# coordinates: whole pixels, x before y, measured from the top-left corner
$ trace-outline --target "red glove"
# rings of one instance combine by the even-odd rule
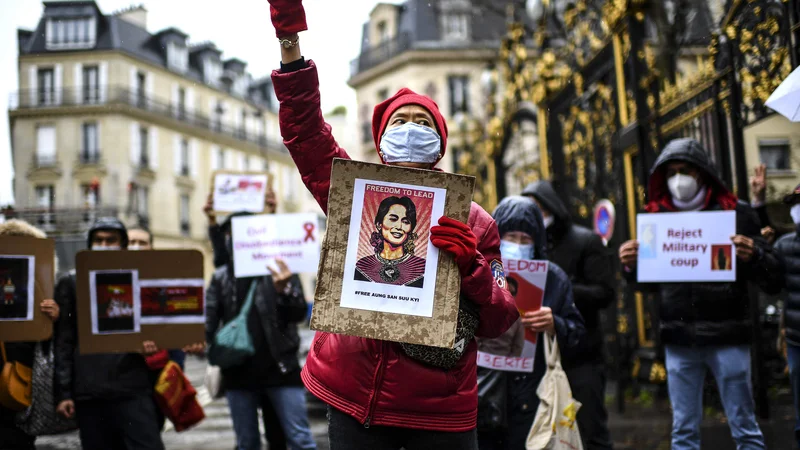
[[[477,238],[470,227],[463,223],[445,216],[442,216],[439,221],[439,226],[431,227],[431,241],[433,245],[442,250],[453,254],[462,276],[467,275],[470,271],[477,254]]]
[[[276,31],[276,36],[280,38],[294,34],[308,29],[306,22],[306,18],[304,9],[302,5],[302,0],[269,0],[270,5],[271,19]]]

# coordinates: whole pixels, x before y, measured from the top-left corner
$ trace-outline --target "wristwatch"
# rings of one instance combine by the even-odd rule
[[[284,48],[288,49],[297,46],[299,42],[299,35],[294,35],[296,36],[292,39],[283,38],[279,38],[279,42]]]

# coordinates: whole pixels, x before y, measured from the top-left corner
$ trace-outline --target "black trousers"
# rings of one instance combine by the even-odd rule
[[[573,397],[582,404],[577,416],[578,425],[585,450],[608,450],[613,449],[608,427],[608,415],[605,406],[605,393],[606,383],[605,368],[602,363],[588,363],[565,370],[569,381]]]
[[[447,450],[451,449],[466,450],[478,450],[476,430],[456,433],[420,430],[392,427],[374,426],[367,428],[362,424],[352,417],[329,406],[328,411],[328,418],[330,450]]]
[[[164,450],[155,403],[150,395],[144,394],[135,397],[115,400],[89,400],[76,402],[75,409],[80,433],[80,437],[83,450]]]
[[[36,438],[28,435],[15,425],[13,414],[4,409],[0,413],[0,450],[35,450],[34,442]]]

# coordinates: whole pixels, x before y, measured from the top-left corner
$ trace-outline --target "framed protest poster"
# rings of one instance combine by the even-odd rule
[[[507,287],[515,299],[516,305],[521,316],[528,312],[538,311],[542,306],[549,267],[548,261],[534,260],[521,260],[503,259]],[[522,344],[519,355],[497,355],[485,352],[478,351],[478,366],[498,370],[516,372],[533,372],[538,334],[530,331],[519,323],[512,327],[519,327],[516,332],[521,335]]]
[[[8,342],[23,341],[40,341],[50,339],[53,329],[51,320],[41,312],[39,306],[43,300],[53,298],[55,271],[55,244],[53,240],[18,236],[5,236],[0,238],[0,302],[0,341]]]
[[[232,242],[234,262],[234,274],[236,278],[270,275],[269,266],[275,267],[274,260],[279,257],[285,262],[293,273],[317,273],[319,263],[320,245],[318,216],[313,213],[302,213],[298,214],[275,214],[235,217],[232,221]]]
[[[736,282],[736,252],[730,237],[736,234],[736,211],[710,211],[708,212],[691,212],[644,214],[637,214],[637,235],[639,239],[639,253],[637,267],[638,282]]]
[[[271,188],[272,182],[271,175],[266,172],[252,172],[226,171],[215,171],[212,177],[213,195],[213,211],[216,215],[244,211],[255,213],[262,213],[265,209],[265,198],[267,193]]]
[[[160,349],[179,349],[189,344],[205,342],[205,309],[203,266],[203,254],[196,250],[124,251],[81,251],[76,255],[78,337],[81,354],[139,352],[144,341],[154,341]]]
[[[328,228],[323,242],[311,324],[311,329],[384,340],[449,348],[454,345],[461,277],[453,257],[430,244],[430,229],[444,215],[463,222],[468,220],[475,181],[474,177],[337,159],[333,163],[328,208]]]

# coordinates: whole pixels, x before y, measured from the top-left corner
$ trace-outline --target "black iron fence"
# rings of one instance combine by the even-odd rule
[[[410,34],[406,33],[402,33],[395,37],[384,41],[375,46],[361,53],[358,58],[351,61],[351,76],[355,76],[359,73],[374,67],[412,48],[412,42]]]
[[[206,130],[267,149],[288,152],[282,140],[243,126],[235,126],[221,122],[216,114],[213,118],[195,109],[191,109],[188,105],[170,101],[141,91],[124,86],[107,85],[88,91],[82,88],[68,88],[44,90],[23,90],[10,94],[10,110],[21,110],[53,108],[116,105],[120,104],[167,118],[173,119],[196,128]]]

